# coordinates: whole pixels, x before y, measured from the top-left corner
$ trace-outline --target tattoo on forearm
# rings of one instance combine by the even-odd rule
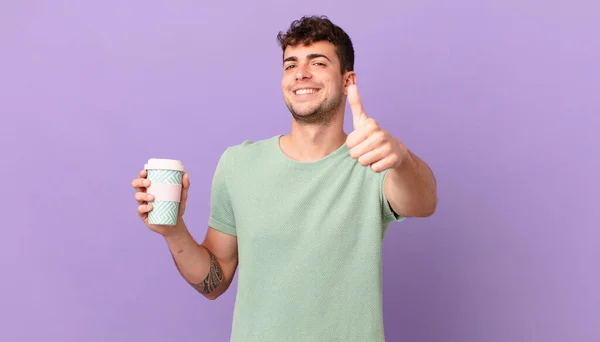
[[[209,271],[206,277],[203,282],[196,284],[190,284],[199,292],[205,294],[211,293],[214,290],[220,285],[223,280],[223,274],[222,270],[218,261],[212,252],[206,248],[205,249],[209,255],[209,260],[210,266]]]
[[[201,246],[203,248],[208,252],[209,256],[209,271],[205,279],[201,282],[196,284],[188,282],[191,286],[199,292],[203,294],[208,294],[215,290],[223,281],[223,273],[221,267],[213,253],[208,249]],[[181,274],[182,273],[176,261],[174,260],[177,268]]]

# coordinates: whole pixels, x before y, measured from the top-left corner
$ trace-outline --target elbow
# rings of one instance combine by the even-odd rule
[[[230,282],[223,282],[215,288],[210,292],[202,292],[201,294],[207,299],[213,301],[217,299],[227,291],[230,285]]]
[[[423,209],[423,211],[418,216],[422,218],[426,218],[430,217],[434,215],[436,211],[436,204],[433,204]]]
[[[430,217],[434,215],[436,210],[435,206],[431,207],[423,207],[418,210],[414,210],[414,211],[408,214],[402,216],[409,217],[426,218]]]
[[[434,195],[431,200],[427,201],[425,205],[423,205],[422,212],[420,217],[426,218],[434,215],[437,209],[437,196]]]
[[[220,297],[220,295],[216,294],[208,294],[204,295],[205,298],[209,300],[213,301]]]
[[[222,292],[220,291],[214,291],[216,292],[205,293],[201,293],[202,296],[207,299],[213,301],[220,297],[222,294]]]
[[[426,218],[430,217],[434,215],[437,209],[437,197],[434,196],[430,199],[425,201],[421,201],[420,204],[412,205],[410,209],[395,211],[402,216],[407,217]]]

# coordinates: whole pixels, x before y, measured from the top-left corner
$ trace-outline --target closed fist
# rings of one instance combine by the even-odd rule
[[[370,166],[373,171],[378,172],[399,167],[408,155],[408,151],[402,143],[379,125],[375,120],[367,115],[364,111],[356,85],[351,85],[348,89],[348,101],[352,112],[354,131],[349,134],[347,138],[346,143],[350,150],[350,155],[359,162],[362,166]]]

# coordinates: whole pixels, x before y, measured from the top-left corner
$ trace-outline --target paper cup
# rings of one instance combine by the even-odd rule
[[[166,225],[173,226],[177,224],[178,214],[182,188],[182,178],[185,171],[180,160],[166,159],[150,158],[145,166],[145,170],[147,170],[147,178],[150,182],[150,186],[146,189],[148,193],[154,196],[154,201],[147,203],[153,207],[148,216],[148,223],[155,225]]]

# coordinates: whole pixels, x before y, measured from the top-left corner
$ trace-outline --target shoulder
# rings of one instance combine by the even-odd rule
[[[222,162],[239,166],[247,165],[248,163],[257,162],[263,157],[268,156],[273,150],[273,148],[278,142],[279,135],[255,141],[251,140],[245,140],[237,144],[228,146],[222,154],[221,159]]]

